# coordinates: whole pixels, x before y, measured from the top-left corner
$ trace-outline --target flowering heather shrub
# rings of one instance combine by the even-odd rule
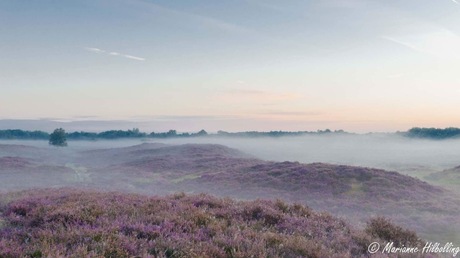
[[[39,190],[3,195],[1,199],[13,199],[0,206],[1,218],[4,222],[0,227],[0,258],[25,257],[367,257],[367,245],[373,241],[380,241],[373,234],[353,229],[343,221],[324,213],[317,213],[307,207],[297,204],[288,204],[281,201],[261,201],[239,202],[229,199],[221,199],[205,195],[193,195],[177,194],[166,197],[153,197],[131,194],[94,192],[66,189]]]
[[[390,220],[384,217],[377,217],[371,219],[367,224],[365,231],[371,235],[382,239],[388,242],[394,242],[395,247],[410,246],[408,247],[422,246],[423,242],[419,239],[414,231],[408,230],[396,225],[392,224]]]
[[[0,157],[0,167],[2,167],[2,170],[11,169],[21,169],[31,165],[31,162],[28,160],[23,158],[17,157],[10,157],[6,156],[8,157]]]

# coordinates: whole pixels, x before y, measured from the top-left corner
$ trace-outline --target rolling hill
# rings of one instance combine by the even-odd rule
[[[219,196],[250,200],[259,198],[268,199],[281,199],[291,202],[298,202],[319,210],[324,210],[344,218],[355,224],[360,226],[371,217],[379,215],[388,216],[398,223],[418,232],[425,238],[435,238],[439,241],[444,240],[460,240],[457,232],[460,232],[460,202],[458,196],[452,192],[411,177],[380,169],[319,163],[305,164],[294,162],[275,162],[261,160],[236,150],[221,145],[203,144],[170,145],[146,143],[129,147],[105,149],[61,152],[55,164],[48,161],[17,159],[19,163],[23,162],[28,167],[15,175],[10,171],[8,175],[16,178],[15,186],[21,186],[21,180],[27,179],[21,189],[50,186],[55,187],[70,186],[88,189],[127,191],[145,194],[156,194],[165,195],[181,191],[189,193],[206,193]],[[4,162],[13,162],[17,157],[3,157]],[[0,166],[0,173],[5,173],[6,169]],[[33,171],[43,171],[39,175]],[[5,186],[5,182],[0,182],[0,186]]]
[[[426,179],[433,183],[441,185],[453,190],[454,191],[459,191],[458,186],[460,183],[460,166],[458,166],[453,168],[430,174],[430,175],[426,176]]]
[[[370,217],[378,215],[389,216],[398,223],[420,232],[422,236],[450,239],[457,239],[460,228],[451,227],[460,222],[456,215],[460,212],[460,201],[452,192],[417,179],[394,172],[370,168],[319,163],[305,164],[294,162],[273,162],[260,160],[225,146],[208,144],[163,145],[153,144],[145,144],[133,147],[96,151],[107,155],[104,159],[109,160],[113,156],[113,162],[103,162],[106,166],[97,168],[92,174],[94,184],[110,186],[106,189],[120,189],[151,194],[169,194],[179,191],[194,193],[208,193],[220,196],[226,196],[249,200],[259,198],[281,199],[306,204],[315,209],[324,210],[343,217],[356,224],[360,224]],[[83,155],[84,159],[103,160],[92,152],[91,157]]]

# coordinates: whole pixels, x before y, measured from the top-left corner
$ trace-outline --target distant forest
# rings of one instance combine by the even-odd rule
[[[111,130],[98,133],[81,131],[77,132],[66,133],[67,140],[87,140],[110,139],[143,138],[177,138],[200,137],[271,137],[294,136],[328,134],[352,134],[341,130],[337,130],[333,131],[328,129],[315,131],[298,131],[294,132],[286,131],[277,131],[261,132],[257,131],[237,132],[231,132],[219,131],[216,133],[208,133],[204,130],[194,133],[179,133],[175,130],[170,130],[166,132],[153,132],[149,133],[141,132],[136,128],[129,130]],[[399,132],[395,133],[405,137],[414,138],[439,139],[448,139],[460,137],[460,128],[454,128],[452,127],[443,129],[435,128],[420,128],[416,127],[404,132]],[[42,140],[49,140],[50,133],[42,131],[28,131],[17,129],[11,130],[0,130],[0,139]]]
[[[447,139],[460,137],[460,128],[457,128],[451,127],[443,129],[437,128],[420,128],[416,127],[411,129],[406,132],[404,132],[400,133],[407,137],[418,138],[439,139]]]
[[[219,131],[215,134],[208,134],[204,129],[196,133],[187,133],[189,132],[179,133],[175,130],[170,130],[167,132],[153,132],[149,133],[141,132],[136,128],[129,130],[111,130],[98,133],[81,131],[79,132],[66,133],[66,138],[69,140],[87,140],[110,139],[142,138],[177,138],[200,137],[266,137],[297,136],[309,134],[326,134],[337,133],[346,134],[343,130],[332,131],[328,129],[311,132],[307,131],[298,131],[296,132],[280,131],[260,132],[256,131],[240,132],[230,133],[232,132]],[[48,140],[51,134],[41,131],[26,131],[18,129],[14,129],[12,130],[0,130],[0,139],[10,139],[33,140]]]

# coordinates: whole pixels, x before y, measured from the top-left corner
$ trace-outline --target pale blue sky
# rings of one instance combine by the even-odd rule
[[[183,131],[197,127],[213,130],[313,130],[327,128],[354,131],[382,131],[403,130],[413,126],[460,126],[460,4],[453,0],[343,0],[285,1],[242,0],[224,1],[84,0],[69,1],[32,0],[0,0],[0,119],[28,119],[55,118],[61,120],[104,120],[161,121],[165,116]]]

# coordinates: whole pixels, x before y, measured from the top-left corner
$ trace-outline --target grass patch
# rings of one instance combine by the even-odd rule
[[[198,178],[202,177],[201,176],[201,173],[198,173],[194,174],[190,174],[174,179],[170,180],[170,182],[175,183],[175,184],[180,183],[184,181],[191,180]]]
[[[82,166],[78,166],[74,164],[70,163],[68,163],[64,165],[66,167],[72,170],[73,170],[74,173],[69,179],[70,182],[85,182],[90,181],[90,177],[91,173],[89,173],[87,168]]]
[[[350,183],[350,185],[351,189],[345,193],[348,195],[350,195],[352,196],[365,194],[363,190],[363,183],[356,180],[357,179],[352,179]]]

